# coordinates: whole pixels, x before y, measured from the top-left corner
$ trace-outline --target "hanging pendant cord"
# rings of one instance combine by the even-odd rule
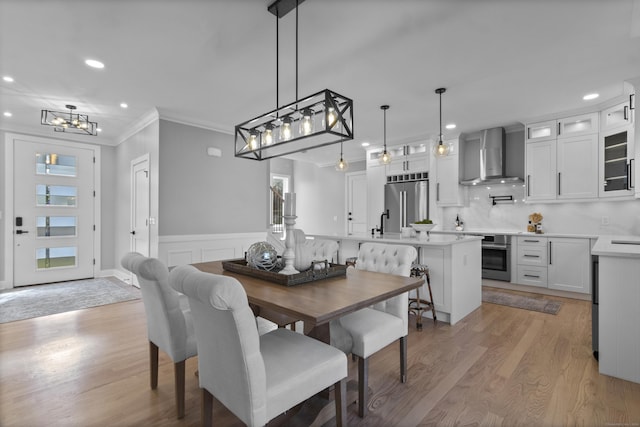
[[[442,99],[441,101],[442,96],[442,92],[441,91],[439,95],[440,111],[440,128],[439,139],[439,143],[442,144]]]
[[[386,109],[384,109],[384,151],[386,152],[387,147],[386,144]]]
[[[295,41],[296,45],[296,63],[295,67],[296,83],[296,91],[295,95],[296,101],[300,98],[298,98],[298,12],[299,0],[296,0],[296,31],[295,29],[296,35]],[[298,109],[298,105],[296,103],[296,110]]]
[[[276,12],[276,118],[280,117],[279,116],[279,84],[279,18]]]

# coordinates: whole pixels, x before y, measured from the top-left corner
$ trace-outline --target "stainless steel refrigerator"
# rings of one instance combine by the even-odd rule
[[[385,217],[384,232],[395,233],[399,233],[402,227],[409,227],[409,224],[418,221],[429,218],[429,213],[428,180],[421,180],[417,181],[391,183],[385,184],[385,213],[388,208],[389,214],[387,219]]]

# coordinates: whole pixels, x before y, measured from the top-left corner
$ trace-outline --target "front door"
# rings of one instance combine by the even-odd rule
[[[14,286],[20,286],[90,278],[94,277],[94,214],[95,204],[94,161],[95,149],[30,141],[15,139],[14,144],[14,236]]]

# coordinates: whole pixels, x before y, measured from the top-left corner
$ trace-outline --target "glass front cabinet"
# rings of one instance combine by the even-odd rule
[[[634,182],[636,170],[633,131],[632,127],[629,126],[602,132],[600,138],[600,168],[599,172],[600,178],[599,197],[609,197],[632,196],[635,191],[635,186]]]

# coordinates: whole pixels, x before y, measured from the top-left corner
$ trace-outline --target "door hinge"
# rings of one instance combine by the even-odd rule
[[[96,159],[94,155],[93,160],[94,165],[96,163]]]
[[[93,193],[93,197],[96,197],[96,192],[94,189]]]
[[[94,257],[93,261],[93,265],[95,265],[96,264],[95,259]]]
[[[93,231],[97,230],[96,229],[95,223],[93,226]]]

